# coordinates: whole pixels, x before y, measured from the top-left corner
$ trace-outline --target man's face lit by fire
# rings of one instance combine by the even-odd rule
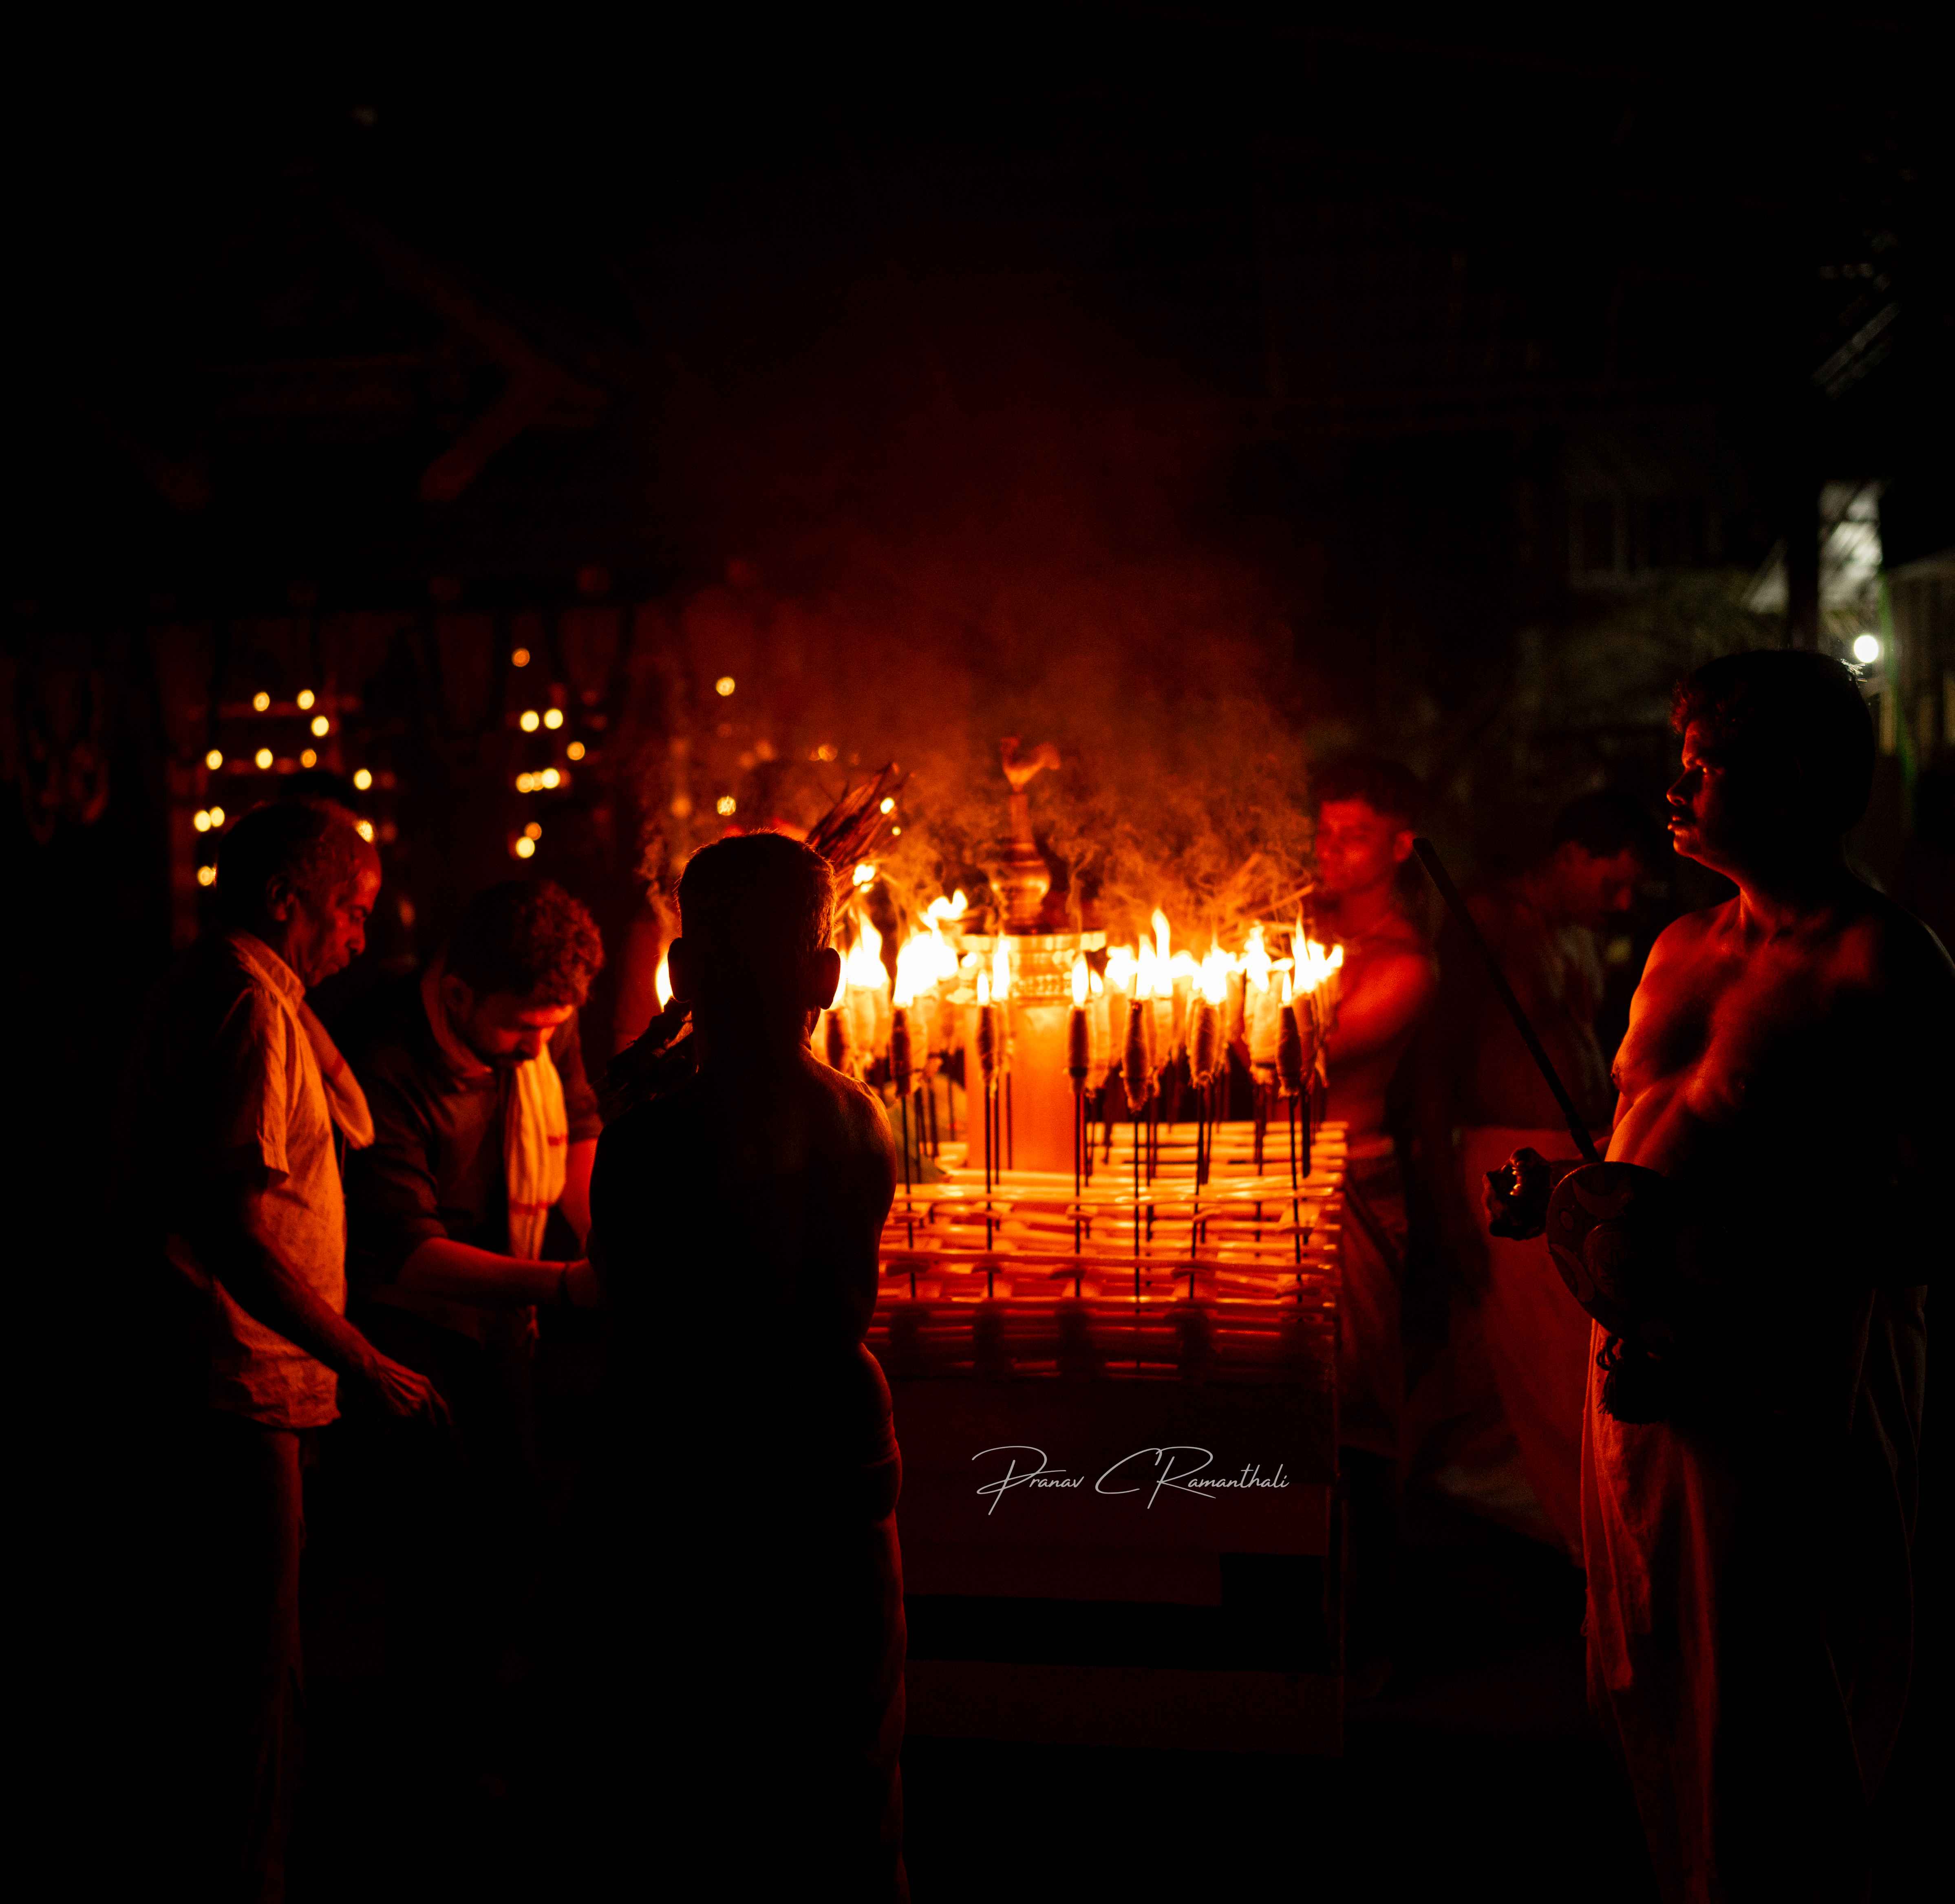
[[[364,949],[366,927],[382,883],[377,861],[364,861],[351,876],[320,889],[307,889],[272,881],[267,891],[266,910],[272,921],[284,928],[281,954],[308,990],[343,969]]]
[[[1388,884],[1412,851],[1413,834],[1396,817],[1380,814],[1364,800],[1349,799],[1326,801],[1321,808],[1314,836],[1318,887],[1327,896],[1337,898]]]
[[[1700,722],[1690,722],[1683,738],[1681,773],[1667,793],[1670,832],[1676,852],[1720,872],[1731,873],[1746,858],[1746,849],[1768,820],[1757,797],[1760,791],[1710,739]]]
[[[511,1069],[537,1058],[552,1034],[574,1015],[575,1007],[569,1004],[546,1003],[508,992],[478,993],[452,972],[442,977],[442,993],[451,1026],[465,1045],[483,1062],[500,1069]]]

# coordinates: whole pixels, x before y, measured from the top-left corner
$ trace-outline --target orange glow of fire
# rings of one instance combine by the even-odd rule
[[[888,976],[881,961],[882,936],[867,917],[859,917],[855,942],[846,954],[844,962],[844,982],[848,987],[874,990],[883,988],[888,985]]]
[[[669,968],[669,953],[662,952],[655,975],[655,992],[660,1008],[663,1011],[669,1003],[673,993]]]
[[[1201,963],[1198,982],[1201,995],[1210,1003],[1219,1008],[1226,1002],[1229,980],[1236,965],[1236,961],[1211,943],[1211,950]]]
[[[1002,1000],[1009,998],[1012,993],[1011,960],[1009,949],[1002,939],[994,946],[990,974],[990,995],[994,1000]]]
[[[1084,1008],[1089,996],[1089,969],[1084,954],[1077,954],[1073,962],[1071,976],[1072,1004],[1076,1008]]]

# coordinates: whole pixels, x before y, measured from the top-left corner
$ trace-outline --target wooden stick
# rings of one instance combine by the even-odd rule
[[[1570,1134],[1587,1162],[1600,1163],[1602,1158],[1573,1100],[1563,1084],[1494,955],[1429,839],[1418,836],[1413,842],[1414,850],[1455,920],[1481,954],[1496,993],[1507,1010],[1529,1053],[1559,1105]]]

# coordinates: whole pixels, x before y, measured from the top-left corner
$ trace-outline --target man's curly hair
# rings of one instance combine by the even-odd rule
[[[501,883],[477,894],[465,909],[452,935],[447,955],[447,968],[478,993],[509,993],[543,1006],[582,1006],[604,958],[601,939],[589,911],[559,886],[549,880],[518,880]]]
[[[1840,660],[1812,650],[1753,650],[1725,656],[1707,664],[1678,684],[1673,697],[1672,725],[1680,736],[1695,722],[1710,747],[1730,760],[1742,761],[1778,779],[1791,791],[1794,805],[1815,824],[1843,832],[1859,820],[1870,798],[1876,748],[1871,719],[1853,672]]]

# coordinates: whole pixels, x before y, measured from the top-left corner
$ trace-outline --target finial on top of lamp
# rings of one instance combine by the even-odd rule
[[[1003,910],[1003,931],[1015,934],[1032,934],[1038,930],[1041,910],[1052,884],[1052,873],[1035,842],[1029,813],[1028,784],[1042,769],[1057,769],[1062,763],[1057,749],[1048,741],[1022,754],[1018,737],[1007,737],[1000,742],[1001,764],[1009,787],[1007,836],[991,845],[987,870]]]

